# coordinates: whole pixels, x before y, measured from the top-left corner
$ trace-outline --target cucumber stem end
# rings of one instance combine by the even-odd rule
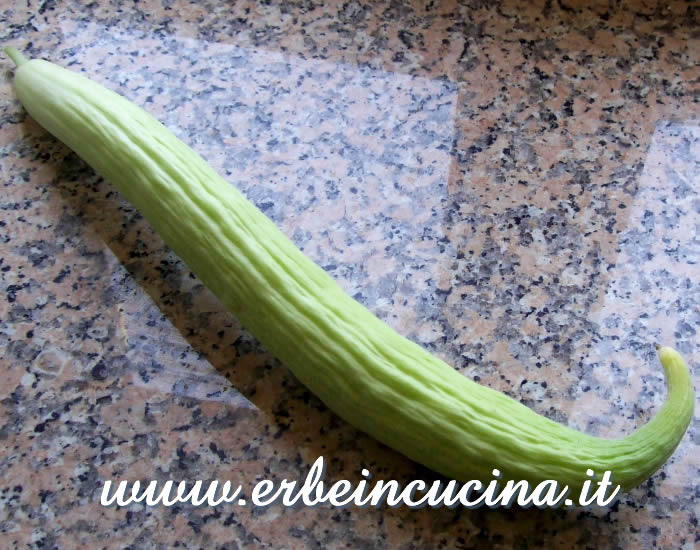
[[[17,67],[18,67],[27,62],[29,60],[25,56],[16,49],[8,46],[4,48],[4,52],[10,57]]]

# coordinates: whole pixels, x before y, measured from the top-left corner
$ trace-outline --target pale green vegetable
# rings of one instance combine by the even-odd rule
[[[399,335],[348,295],[326,273],[303,254],[265,215],[213,171],[204,160],[150,115],[122,97],[81,76],[40,59],[28,61],[11,47],[6,51],[16,63],[15,90],[21,102],[35,120],[72,149],[122,192],[144,215],[167,244],[266,347],[335,412],[355,426],[416,461],[440,473],[459,480],[492,479],[492,468],[501,469],[505,479],[526,480],[535,483],[551,478],[577,489],[587,479],[586,470],[612,471],[615,482],[627,490],[648,478],[668,459],[678,445],[694,413],[694,394],[688,369],[678,353],[667,347],[658,349],[668,383],[667,401],[651,421],[624,438],[610,440],[586,435],[552,421],[499,392],[473,382],[414,343]]]

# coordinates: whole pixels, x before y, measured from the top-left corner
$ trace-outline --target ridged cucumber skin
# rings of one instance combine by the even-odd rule
[[[270,220],[192,150],[153,117],[123,97],[82,76],[41,59],[18,63],[14,79],[17,96],[31,116],[43,127],[66,144],[110,182],[142,213],[161,237],[233,314],[321,400],[348,422],[410,458],[446,476],[457,480],[492,479],[492,468],[499,468],[504,479],[525,480],[535,484],[550,478],[578,490],[587,479],[586,470],[613,472],[613,481],[626,491],[650,477],[674,452],[693,417],[695,399],[689,371],[679,353],[668,347],[660,348],[659,355],[667,376],[668,394],[665,404],[651,421],[624,438],[606,439],[589,436],[547,419],[501,393],[471,381],[417,345],[398,334],[343,291],[330,276],[304,255]]]

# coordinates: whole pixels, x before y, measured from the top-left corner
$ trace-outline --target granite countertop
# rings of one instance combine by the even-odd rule
[[[657,412],[667,391],[653,345],[658,341],[681,350],[699,382],[698,155],[698,11],[692,2],[454,2],[208,2],[20,2],[2,9],[2,42],[83,73],[143,106],[209,161],[353,296],[399,332],[424,346],[466,376],[506,393],[547,417],[591,434],[612,437],[629,433]],[[11,88],[12,64],[3,57],[0,111],[0,270],[3,297],[0,303],[0,538],[6,548],[476,548],[694,548],[698,541],[698,424],[695,418],[677,451],[653,477],[606,509],[442,509],[245,506],[103,507],[98,500],[105,480],[229,480],[249,491],[258,479],[303,479],[318,455],[327,460],[326,481],[359,480],[364,467],[377,479],[435,479],[435,475],[378,443],[334,415],[256,342],[170,251],[126,199],[27,116]]]

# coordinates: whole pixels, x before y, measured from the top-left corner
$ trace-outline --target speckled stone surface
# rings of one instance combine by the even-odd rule
[[[205,157],[352,295],[401,333],[418,342],[468,376],[518,399],[542,415],[606,438],[628,433],[658,410],[666,390],[652,344],[667,343],[682,351],[696,374],[699,366],[699,200],[698,11],[693,2],[391,2],[165,2],[29,2],[1,8],[1,41],[83,73],[141,104]],[[694,548],[698,543],[698,420],[663,469],[608,509],[493,510],[252,506],[102,508],[98,499],[104,480],[232,480],[249,492],[258,479],[302,479],[319,454],[327,460],[326,481],[359,480],[362,467],[379,479],[435,479],[435,475],[384,447],[335,416],[257,343],[166,247],[134,209],[109,185],[28,117],[13,94],[9,59],[4,59],[0,87],[0,287],[0,539],[4,548],[512,548]]]

